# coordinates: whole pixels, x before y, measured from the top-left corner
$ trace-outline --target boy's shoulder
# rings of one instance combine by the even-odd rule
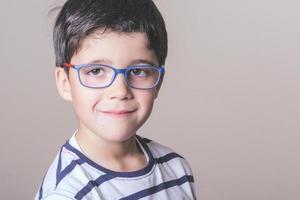
[[[61,148],[59,152],[54,159],[48,169],[43,179],[42,184],[39,189],[38,193],[36,195],[35,200],[40,199],[45,199],[49,198],[51,199],[55,198],[59,199],[60,196],[63,199],[73,199],[75,194],[71,191],[76,191],[75,187],[81,187],[81,180],[76,180],[76,178],[80,177],[81,172],[79,167],[75,169],[76,165],[80,164],[78,156],[70,151],[66,147],[67,142]],[[72,171],[77,173],[77,176],[68,176],[68,179],[63,179]],[[72,184],[60,183],[65,181],[72,182]]]
[[[141,137],[142,136],[136,136],[141,140],[142,140],[144,144],[146,144],[149,149],[149,151],[151,151],[156,168],[159,168],[161,174],[166,177],[170,174],[172,174],[172,176],[176,176],[178,182],[186,182],[184,181],[190,182],[190,184],[194,198],[195,198],[195,190],[193,173],[191,167],[189,163],[184,157],[177,153],[171,148],[150,139]]]

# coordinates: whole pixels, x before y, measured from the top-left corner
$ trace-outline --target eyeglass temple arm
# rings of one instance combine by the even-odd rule
[[[68,63],[64,63],[61,65],[57,65],[57,67],[65,67],[70,68],[75,66],[73,65]]]

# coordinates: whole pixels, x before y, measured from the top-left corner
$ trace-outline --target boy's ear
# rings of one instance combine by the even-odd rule
[[[159,90],[161,88],[156,87],[155,90],[154,98],[155,100],[158,96]]]
[[[65,68],[57,67],[55,69],[55,76],[56,84],[58,92],[62,98],[68,101],[72,101],[72,98],[70,84],[68,76],[64,69]]]

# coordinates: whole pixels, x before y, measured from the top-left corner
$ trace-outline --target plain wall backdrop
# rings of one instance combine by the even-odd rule
[[[188,160],[193,168],[198,196],[202,200],[300,200],[300,122],[300,0],[254,0],[250,1],[232,0],[225,1],[219,0],[155,0],[165,19],[169,35],[169,52],[166,65],[166,76],[152,115],[139,134],[160,142],[174,149]],[[52,42],[52,32],[53,16],[46,15],[53,5],[62,2],[51,0],[11,0],[1,2],[0,15],[1,100],[1,110],[0,171],[1,175],[0,198],[6,200],[33,199],[43,176],[61,146],[73,133],[77,125],[71,105],[61,99],[56,91],[54,76],[54,56]]]

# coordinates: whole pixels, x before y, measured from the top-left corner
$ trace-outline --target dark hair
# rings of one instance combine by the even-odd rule
[[[160,65],[164,65],[167,54],[167,35],[165,23],[159,11],[152,0],[68,0],[64,5],[58,15],[54,27],[53,36],[56,60],[56,65],[60,66],[65,63],[69,63],[75,52],[79,50],[82,40],[92,33],[99,29],[116,31],[121,32],[143,32],[147,35],[150,49],[154,50]]]

